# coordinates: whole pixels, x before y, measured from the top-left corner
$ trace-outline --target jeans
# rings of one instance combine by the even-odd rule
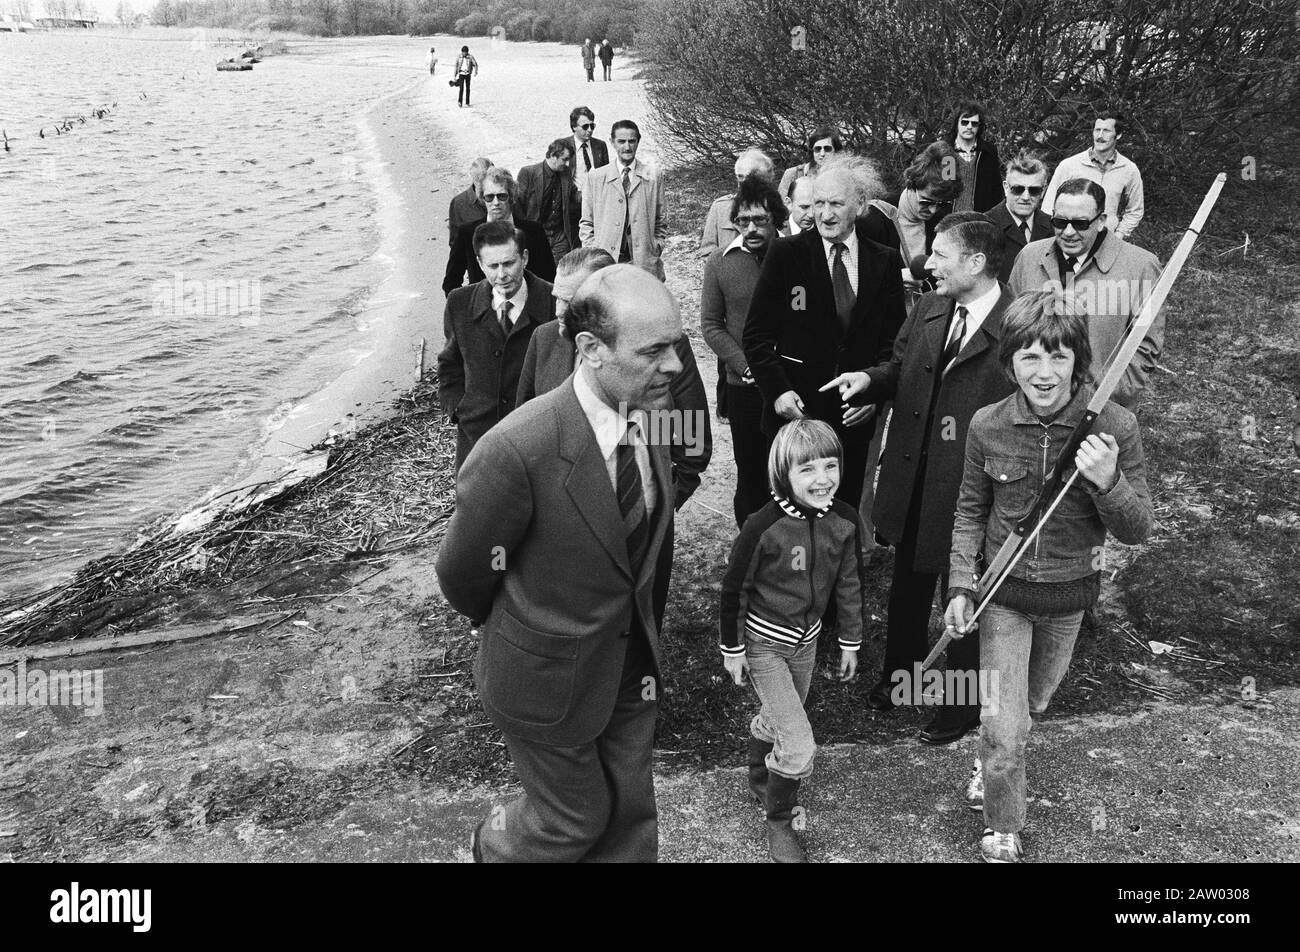
[[[459,77],[458,87],[458,104],[470,105],[471,79],[471,74],[464,74]]]
[[[811,774],[816,747],[811,727],[804,708],[816,659],[816,638],[798,646],[787,646],[749,634],[746,645],[752,683],[761,702],[760,712],[751,720],[751,734],[757,740],[775,745],[765,760],[769,771],[791,779],[802,779]]]
[[[996,695],[996,704],[983,699],[980,752],[985,790],[984,805],[985,825],[999,833],[1018,833],[1025,827],[1026,805],[1025,750],[1033,715],[1043,713],[1067,671],[1084,612],[1080,611],[1058,616],[1028,615],[991,603],[980,619],[981,667],[998,676],[989,693]]]

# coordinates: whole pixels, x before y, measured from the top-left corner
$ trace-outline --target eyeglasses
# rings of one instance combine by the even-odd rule
[[[483,197],[484,203],[491,203],[500,202],[504,203],[510,201],[510,195],[507,193],[485,193]]]
[[[584,129],[590,130],[595,128],[595,122],[590,122],[588,123],[579,123],[578,127]]]
[[[1075,219],[1052,216],[1051,223],[1054,229],[1058,231],[1063,231],[1068,226],[1073,227],[1076,232],[1082,232],[1088,229],[1092,223],[1096,221],[1103,213],[1099,213],[1088,219]]]
[[[835,151],[834,146],[812,146],[812,153],[830,153]]]
[[[756,215],[752,216],[740,216],[735,219],[735,223],[742,229],[752,226],[756,226],[760,228],[765,227],[771,223],[772,219],[770,215]]]
[[[1039,186],[1014,185],[1008,187],[1009,192],[1014,195],[1021,195],[1027,192],[1032,197],[1039,197],[1043,192],[1045,187]]]
[[[964,118],[959,120],[959,124],[963,126],[973,126],[977,127],[981,125],[981,121],[977,118],[971,119]]]
[[[918,204],[924,208],[933,208],[940,207],[952,204],[952,200],[934,200],[921,197],[918,200]]]

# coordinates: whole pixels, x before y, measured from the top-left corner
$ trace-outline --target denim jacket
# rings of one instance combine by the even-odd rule
[[[1040,491],[1059,453],[1085,412],[1094,391],[1093,385],[1081,386],[1055,421],[1045,425],[1032,411],[1022,391],[977,411],[971,422],[966,448],[963,481],[957,505],[950,560],[950,588],[974,590],[982,565],[988,565]],[[1122,543],[1134,544],[1145,540],[1152,532],[1154,513],[1146,479],[1144,454],[1137,422],[1132,412],[1108,401],[1090,431],[1095,434],[1111,434],[1118,444],[1118,483],[1104,495],[1080,474],[1033,543],[1011,571],[1012,576],[1030,582],[1065,582],[1089,576],[1103,568],[1102,556],[1107,529]]]

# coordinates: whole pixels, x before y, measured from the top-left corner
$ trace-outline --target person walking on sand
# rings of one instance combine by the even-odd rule
[[[743,685],[747,672],[762,705],[751,722],[748,755],[750,791],[764,804],[770,856],[777,863],[806,863],[806,855],[793,826],[800,783],[812,773],[816,744],[805,706],[816,658],[817,638],[828,603],[835,598],[839,608],[840,681],[854,679],[865,618],[864,530],[855,507],[835,498],[843,452],[834,430],[822,421],[802,419],[788,423],[778,432],[768,456],[768,477],[773,499],[747,520],[734,544],[722,586],[719,620],[723,665],[737,686]]]
[[[611,81],[611,67],[614,54],[612,47],[607,38],[602,41],[598,54],[603,66],[603,77],[604,81]]]
[[[470,106],[471,82],[473,76],[477,75],[478,69],[477,61],[469,51],[469,46],[463,46],[455,64],[452,84],[458,86],[458,107],[465,106]]]
[[[581,50],[583,64],[588,82],[594,82],[595,49],[593,47],[590,38],[585,38]]]
[[[435,72],[435,68],[438,61],[436,56],[434,47],[431,47],[426,57],[426,63],[430,75],[433,76]]]

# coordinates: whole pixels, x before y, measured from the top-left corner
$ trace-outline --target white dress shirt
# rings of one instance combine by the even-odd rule
[[[851,286],[855,296],[858,292],[859,275],[858,270],[858,240],[855,228],[842,242],[846,247],[843,258]],[[835,255],[832,241],[822,238],[827,261],[827,265],[833,280]]]
[[[596,437],[616,498],[618,494],[617,475],[617,448],[626,438],[632,440],[643,490],[648,519],[654,515],[658,494],[650,462],[649,451],[644,440],[644,430],[631,423],[640,411],[633,411],[627,420],[597,396],[587,379],[588,368],[583,364],[574,375],[574,390],[578,400]]]
[[[508,299],[512,305],[509,315],[511,322],[511,329],[516,326],[523,313],[527,298],[527,280],[521,281],[520,286],[516,293]],[[494,286],[492,292],[492,307],[499,320],[501,306],[507,300],[500,290]]]

